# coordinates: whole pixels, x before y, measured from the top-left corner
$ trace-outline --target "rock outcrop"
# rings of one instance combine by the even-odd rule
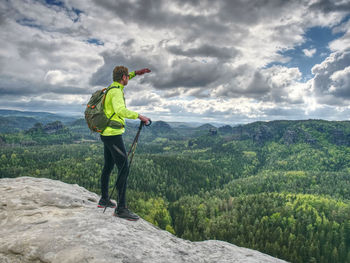
[[[55,262],[59,263],[78,262],[92,262],[96,263],[111,262],[115,263],[122,262],[210,262],[285,262],[253,250],[243,248],[221,241],[190,242],[176,237],[168,232],[162,230],[141,219],[135,223],[112,216],[113,210],[108,208],[105,213],[97,207],[98,196],[77,185],[71,185],[55,180],[26,177],[21,177],[13,179],[0,179],[0,262]]]
[[[233,130],[233,128],[229,125],[225,125],[223,126],[218,128],[219,132],[222,134],[231,134]]]

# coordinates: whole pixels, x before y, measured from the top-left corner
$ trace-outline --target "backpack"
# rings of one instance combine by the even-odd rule
[[[115,114],[114,112],[109,118],[105,115],[104,108],[104,104],[107,93],[111,88],[118,88],[116,87],[108,87],[97,91],[93,93],[89,101],[85,110],[85,119],[90,130],[94,132],[102,133],[106,127],[110,127],[119,129],[125,127],[120,123],[111,119]]]

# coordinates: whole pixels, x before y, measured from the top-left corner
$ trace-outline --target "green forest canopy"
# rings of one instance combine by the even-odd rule
[[[128,202],[130,207],[148,221],[181,237],[192,240],[218,239],[254,249],[293,262],[350,262],[350,122],[331,122],[319,120],[285,121],[259,122],[235,127],[226,126],[213,130],[212,126],[173,128],[163,121],[143,131],[129,178]],[[78,121],[65,125],[59,122],[42,124],[38,123],[27,129],[0,133],[0,177],[32,176],[58,179],[68,183],[77,183],[98,194],[100,175],[103,163],[103,149],[98,137],[87,132],[84,122]],[[136,124],[130,123],[125,138],[128,147],[136,131]],[[111,177],[113,185],[117,171]]]

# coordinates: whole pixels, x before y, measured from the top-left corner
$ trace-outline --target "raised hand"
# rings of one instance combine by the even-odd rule
[[[135,73],[137,75],[142,75],[146,73],[150,73],[151,71],[151,70],[147,68],[142,68],[144,69],[136,70]]]

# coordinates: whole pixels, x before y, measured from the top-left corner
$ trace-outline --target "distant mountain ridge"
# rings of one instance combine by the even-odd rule
[[[223,136],[230,140],[251,140],[255,143],[259,144],[263,144],[270,141],[286,144],[304,143],[316,145],[327,142],[332,144],[350,146],[350,121],[332,121],[309,119],[311,120],[282,120],[268,121],[264,122],[260,121],[242,125],[235,126],[225,125],[217,128],[213,125],[208,123],[197,126],[193,123],[177,122],[154,121],[152,125],[143,130],[143,136],[146,141],[151,141],[157,138],[175,138],[179,139],[194,138],[201,136]],[[31,129],[38,123],[42,123],[43,126],[56,121],[60,122],[75,134],[84,135],[87,139],[95,138],[86,125],[84,118],[77,119],[72,117],[67,117],[45,112],[26,112],[0,109],[0,133],[14,133]],[[127,120],[126,131],[126,136],[133,136],[134,132],[138,128],[139,120]]]
[[[35,118],[31,117],[15,116],[8,117],[4,117],[0,116],[0,132],[4,133],[19,132],[17,131],[25,130],[30,128],[37,122],[38,122]]]
[[[319,143],[321,140],[338,145],[350,145],[350,121],[337,121],[315,120],[279,120],[267,122],[256,122],[244,125],[233,127],[231,132],[226,127],[225,132],[233,135],[233,138],[241,140],[250,139],[257,143],[261,144],[267,141],[276,141],[286,144],[302,143],[315,144]]]
[[[36,119],[36,120],[45,124],[49,122],[58,121],[60,121],[64,123],[70,122],[76,120],[77,118],[70,116],[63,116],[63,115],[46,112],[40,112],[24,111],[14,110],[0,109],[0,116],[5,117],[28,117]]]
[[[12,110],[0,109],[0,133],[11,133],[18,132],[30,129],[37,123],[41,123],[45,125],[52,122],[59,121],[63,123],[63,124],[67,124],[72,122],[76,120],[76,118],[68,116],[63,116],[56,114],[45,112],[38,112],[24,111]]]

